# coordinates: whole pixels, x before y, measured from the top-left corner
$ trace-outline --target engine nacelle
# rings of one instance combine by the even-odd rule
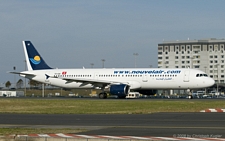
[[[111,85],[109,91],[112,95],[117,95],[119,97],[125,97],[127,94],[128,96],[128,94],[130,91],[130,87],[128,85],[124,84],[117,84],[119,85],[113,84],[115,85]]]

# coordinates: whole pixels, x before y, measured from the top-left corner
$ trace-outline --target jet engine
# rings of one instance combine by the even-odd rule
[[[110,94],[115,95],[116,95],[120,98],[125,98],[128,94],[130,91],[130,86],[125,84],[112,84],[114,85],[110,85],[110,89],[109,90]]]

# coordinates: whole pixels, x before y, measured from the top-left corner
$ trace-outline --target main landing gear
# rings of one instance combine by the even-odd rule
[[[107,93],[106,92],[102,92],[99,94],[99,98],[102,99],[106,99],[107,97]]]
[[[188,97],[188,99],[193,99],[192,91],[189,89],[187,89]]]

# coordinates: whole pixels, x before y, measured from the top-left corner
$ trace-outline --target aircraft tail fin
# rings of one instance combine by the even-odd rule
[[[47,65],[44,60],[38,52],[30,41],[22,41],[24,49],[25,57],[27,65],[28,71],[33,70],[51,69],[53,69]]]

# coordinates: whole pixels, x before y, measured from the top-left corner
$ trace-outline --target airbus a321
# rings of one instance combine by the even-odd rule
[[[103,91],[99,94],[99,98],[107,98],[107,91],[112,95],[116,95],[120,98],[125,98],[131,90],[137,92],[148,95],[153,95],[152,90],[161,89],[195,89],[208,87],[212,86],[215,82],[212,78],[208,77],[206,73],[200,70],[187,68],[130,68],[94,69],[56,69],[49,67],[30,41],[22,41],[28,70],[21,72],[10,72],[13,73],[18,74],[29,79],[59,87],[64,88],[81,88],[100,89]]]

